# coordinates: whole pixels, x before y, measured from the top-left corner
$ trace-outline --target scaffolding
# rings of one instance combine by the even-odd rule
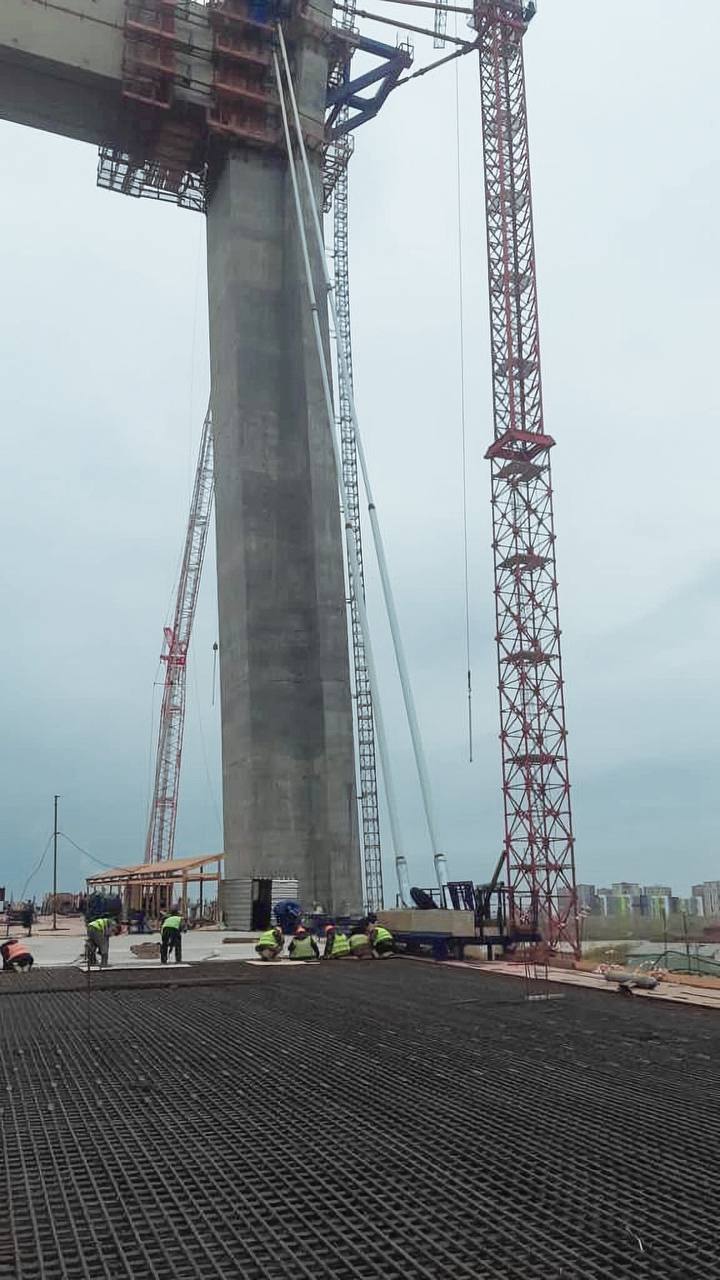
[[[209,161],[213,150],[234,143],[263,148],[278,148],[280,139],[277,101],[270,76],[272,31],[254,0],[212,0],[202,8],[182,0],[126,0],[121,88],[124,104],[120,138],[100,148],[97,179],[99,186],[118,193],[170,202],[197,212],[206,212]]]
[[[359,801],[362,831],[365,896],[368,911],[383,907],[383,887],[373,703],[363,635],[355,593],[354,577],[349,572],[350,619],[355,691],[355,706],[358,758]],[[333,194],[333,236],[334,292],[337,321],[336,343],[342,348],[349,377],[352,385],[352,351],[349,282],[348,201],[348,164],[353,145],[350,133],[342,133],[329,145],[325,159],[325,195]],[[342,361],[338,359],[338,397],[337,420],[340,439],[346,509],[345,514],[352,527],[362,587],[364,591],[364,573],[358,478],[358,460],[350,396],[342,370]],[[340,16],[340,28],[346,31],[352,30],[356,0],[346,0]],[[330,83],[339,83],[343,68],[336,65]],[[347,120],[350,107],[343,106],[340,120]]]
[[[126,0],[122,70],[122,93],[126,108],[123,120],[124,137],[121,145],[100,147],[97,178],[99,187],[138,197],[145,196],[200,212],[205,211],[205,145],[198,124],[198,114],[188,104],[177,102],[175,89],[179,79],[187,81],[190,54],[196,52],[189,35],[188,8],[174,0]]]
[[[208,127],[211,133],[255,145],[277,146],[280,140],[279,109],[271,74],[272,52],[272,27],[261,19],[259,5],[251,5],[245,0],[210,0],[208,12],[213,38],[213,101],[207,113]]]

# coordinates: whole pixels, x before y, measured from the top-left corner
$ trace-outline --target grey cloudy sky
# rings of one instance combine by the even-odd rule
[[[720,701],[713,665],[719,630],[717,300],[716,66],[720,16],[717,6],[694,7],[692,24],[679,24],[674,4],[544,0],[526,42],[547,427],[553,436],[559,574],[579,879],[668,880],[679,888],[719,873],[716,782]],[[0,530],[4,623],[0,637],[4,693],[0,767],[0,879],[19,892],[48,839],[54,791],[61,793],[61,825],[77,842],[110,864],[142,858],[160,635],[175,579],[208,383],[204,224],[197,215],[96,191],[94,150],[3,124],[0,133],[4,194],[0,207],[3,298],[0,326],[4,485]],[[477,67],[472,57],[459,65],[465,277],[471,596],[476,758],[469,766],[466,743],[458,329],[455,71],[449,67],[392,96],[379,119],[359,131],[351,179],[351,273],[357,393],[452,874],[484,877],[502,838],[491,593],[489,479],[483,454],[492,434]],[[218,717],[211,704],[216,608],[213,555],[209,555],[193,645],[178,852],[220,848]],[[429,855],[375,579],[370,578],[370,602],[415,882],[431,882]],[[93,864],[63,846],[61,886],[74,889]],[[28,891],[47,887],[47,865]]]

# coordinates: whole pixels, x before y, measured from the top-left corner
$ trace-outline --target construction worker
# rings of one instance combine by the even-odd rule
[[[363,931],[355,931],[351,933],[348,941],[351,957],[355,959],[368,959],[372,957],[372,952],[370,940],[367,934]]]
[[[303,926],[299,924],[289,946],[289,959],[294,960],[308,960],[319,959],[319,948],[313,935]]]
[[[270,961],[278,959],[281,956],[284,944],[284,937],[282,929],[277,925],[262,932],[254,949],[263,961]]]
[[[168,953],[175,953],[175,964],[182,961],[182,943],[181,936],[186,927],[183,917],[178,913],[172,911],[163,920],[161,930],[161,963],[166,964],[168,960]]]
[[[14,938],[9,938],[0,948],[4,971],[31,970],[34,960],[24,943]]]
[[[373,924],[369,930],[369,936],[373,952],[376,958],[381,958],[386,955],[394,953],[395,949],[395,944],[394,939],[391,933],[387,928],[380,924]]]
[[[110,936],[121,933],[121,925],[113,917],[100,917],[89,922],[87,926],[87,956],[89,965],[95,963],[96,953],[100,954],[100,968],[106,967],[109,962],[109,944]]]
[[[323,959],[327,959],[331,958],[336,959],[348,957],[350,954],[350,944],[349,940],[345,934],[337,928],[336,924],[330,923],[325,926],[325,945],[323,955]]]
[[[352,932],[357,933],[367,933],[370,929],[377,921],[377,915],[373,912],[369,912],[366,916],[361,919],[357,925],[353,928]]]

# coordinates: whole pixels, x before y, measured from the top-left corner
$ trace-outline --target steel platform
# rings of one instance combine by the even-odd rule
[[[720,1161],[720,1022],[716,1014],[570,988],[562,1000],[526,999],[522,982],[397,958],[389,962],[304,966],[301,972],[236,964],[92,975],[64,970],[0,976],[0,1119],[4,1157],[0,1243],[1,1280],[321,1280],[491,1280],[625,1280],[697,1280],[720,1276],[720,1241],[714,1192]]]

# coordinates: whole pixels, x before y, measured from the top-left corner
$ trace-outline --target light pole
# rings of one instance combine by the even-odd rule
[[[54,839],[53,868],[53,930],[57,930],[57,847],[58,827],[57,816],[59,795],[54,795]]]

